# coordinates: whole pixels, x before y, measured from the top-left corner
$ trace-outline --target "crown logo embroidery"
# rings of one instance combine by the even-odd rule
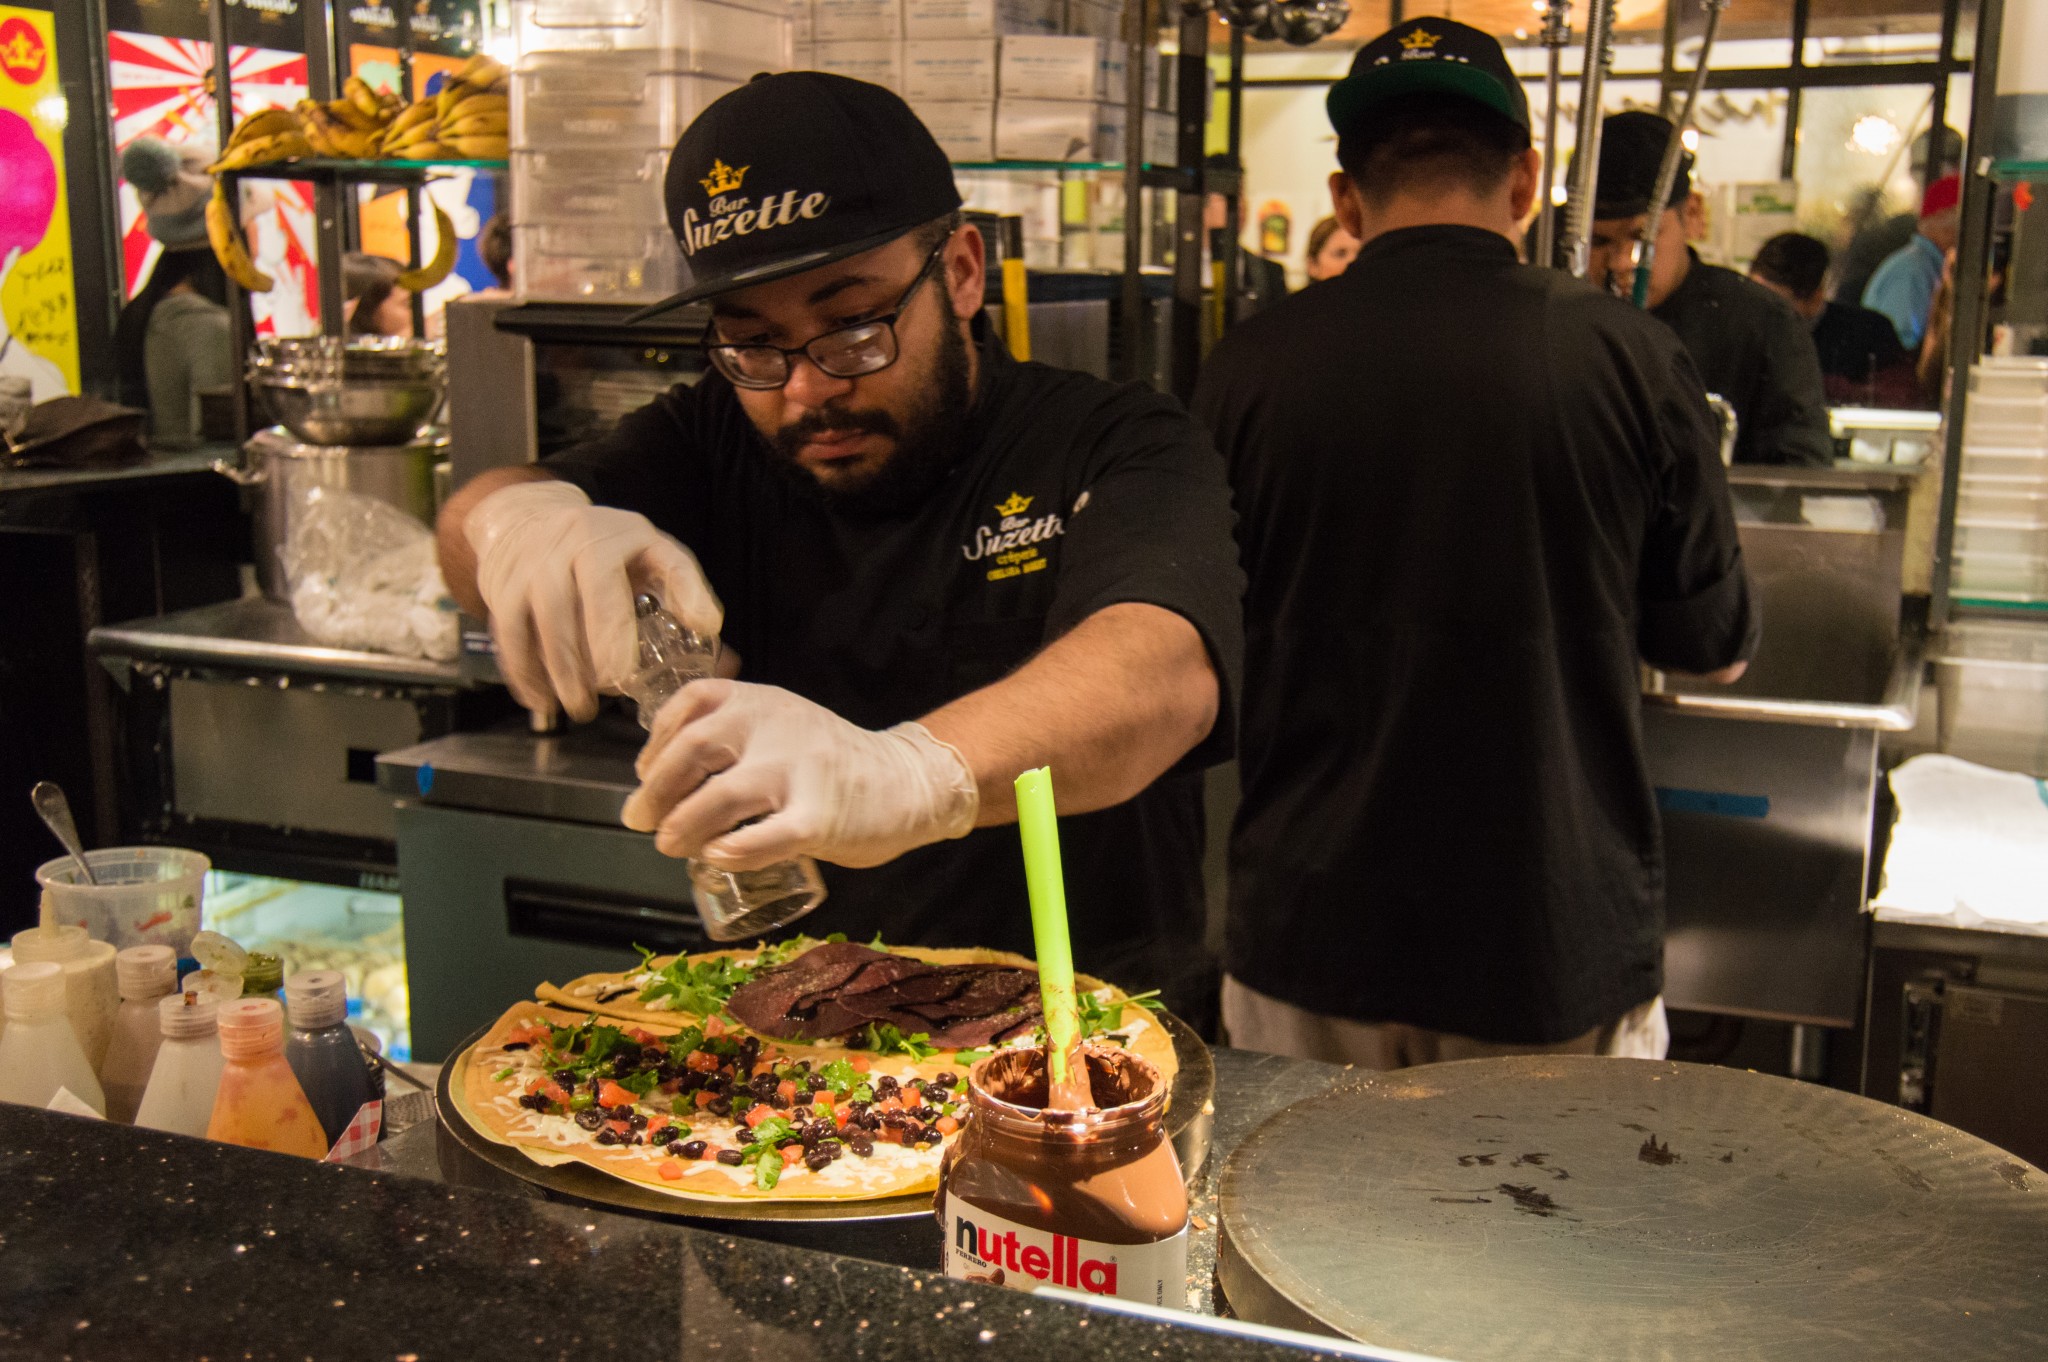
[[[1399,40],[1400,45],[1409,52],[1420,52],[1432,50],[1444,35],[1417,28],[1418,29]]]
[[[1021,515],[1028,509],[1034,499],[1013,492],[1007,500],[995,507],[998,514],[1005,517]]]
[[[743,179],[750,166],[732,167],[715,158],[709,174],[700,181],[708,194],[715,196],[736,191],[741,188]]]

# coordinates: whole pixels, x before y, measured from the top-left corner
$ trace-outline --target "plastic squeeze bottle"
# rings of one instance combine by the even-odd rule
[[[343,973],[331,969],[293,973],[285,983],[288,1030],[285,1042],[285,1056],[318,1117],[329,1148],[333,1147],[363,1104],[376,1099],[367,1061],[346,1021],[347,1000]]]
[[[116,954],[116,972],[122,1003],[113,1020],[112,1037],[98,1072],[106,1095],[108,1119],[133,1124],[163,1038],[158,1003],[176,988],[176,956],[168,945],[152,944],[127,948]]]
[[[0,1036],[0,1100],[45,1108],[62,1087],[103,1115],[106,1107],[103,1091],[68,1016],[66,978],[62,965],[46,961],[18,964],[0,977],[0,1004],[4,1004],[9,1026]]]
[[[92,940],[82,926],[65,925],[23,929],[11,939],[16,963],[48,962],[61,964],[66,980],[67,1012],[81,1046],[95,1069],[103,1060],[111,1038],[113,1017],[120,1003],[115,967],[116,950],[110,943]]]
[[[225,1062],[206,1137],[227,1143],[319,1159],[329,1150],[318,1118],[283,1053],[284,1021],[282,1006],[272,998],[245,998],[222,1005],[218,1015],[220,1042]]]
[[[219,1000],[196,992],[175,993],[158,1001],[158,1019],[162,1042],[134,1121],[137,1126],[197,1137],[206,1135],[224,1066],[217,1028]]]
[[[251,951],[247,954],[243,978],[243,997],[265,997],[282,1002],[280,994],[284,981],[284,961],[279,957],[268,953]]]

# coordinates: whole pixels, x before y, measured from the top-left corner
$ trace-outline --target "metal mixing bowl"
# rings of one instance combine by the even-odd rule
[[[311,383],[336,373],[335,360],[339,357],[339,376],[348,381],[413,379],[439,376],[445,369],[445,352],[440,343],[396,337],[355,336],[343,339],[320,337],[269,337],[258,339],[250,354],[249,375],[253,382]]]
[[[428,377],[392,379],[349,379],[337,387],[314,387],[257,376],[255,385],[274,418],[305,443],[328,446],[390,446],[410,443],[432,420],[441,406],[445,385],[438,373]]]

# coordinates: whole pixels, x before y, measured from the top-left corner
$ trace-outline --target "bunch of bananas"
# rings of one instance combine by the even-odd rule
[[[387,157],[417,160],[457,159],[498,160],[509,154],[509,74],[504,66],[485,54],[477,54],[434,95],[415,102],[395,117],[385,134],[380,153]]]
[[[344,84],[342,98],[322,103],[308,99],[300,102],[295,111],[303,134],[318,155],[338,159],[369,159],[377,155],[389,124],[397,117],[404,104],[396,95],[381,94],[361,78],[353,75]]]
[[[216,181],[204,215],[210,244],[225,273],[240,287],[251,292],[265,292],[273,287],[274,279],[256,267],[251,258],[222,183]]]
[[[266,162],[310,156],[315,153],[292,111],[272,108],[249,115],[235,129],[223,154],[209,169],[214,173]]]

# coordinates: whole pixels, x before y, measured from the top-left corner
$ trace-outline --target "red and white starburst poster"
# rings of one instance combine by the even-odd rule
[[[206,41],[113,30],[108,39],[116,152],[137,138],[151,135],[175,146],[192,145],[213,154],[218,145],[211,44]],[[270,292],[251,296],[257,334],[303,334],[319,330],[311,186],[301,182],[250,180],[242,186],[242,222],[256,264],[278,282]],[[308,95],[307,63],[303,54],[239,45],[231,47],[230,72],[235,120],[269,107],[289,107]],[[148,234],[140,203],[132,185],[118,184],[124,267],[129,297],[145,282],[160,247]]]

